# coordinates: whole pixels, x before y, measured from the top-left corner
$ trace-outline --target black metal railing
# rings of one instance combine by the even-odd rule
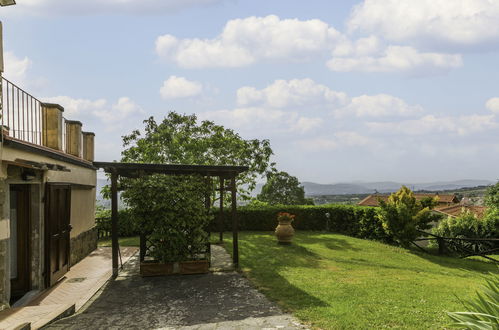
[[[21,88],[6,79],[2,77],[1,84],[2,99],[1,123],[4,133],[14,138],[35,144],[42,145],[42,102]]]
[[[429,241],[436,241],[439,254],[456,253],[462,258],[473,256],[479,256],[492,261],[499,263],[499,261],[492,256],[499,254],[499,238],[476,238],[454,237],[444,237],[423,231],[419,231],[424,237],[418,238],[413,242],[415,246],[424,251],[428,252],[426,249],[416,243],[416,242]]]

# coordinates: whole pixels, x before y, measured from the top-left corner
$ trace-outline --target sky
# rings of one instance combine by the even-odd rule
[[[65,118],[83,121],[83,130],[96,133],[96,161],[120,160],[121,136],[143,126],[142,121],[150,116],[160,120],[170,111],[197,115],[200,120],[211,120],[235,130],[245,139],[270,139],[277,168],[306,181],[325,183],[367,181],[425,182],[464,179],[499,180],[499,0],[358,0],[354,1],[242,0],[17,0],[17,6],[0,7],[0,19],[3,23],[5,71],[4,76],[42,101],[62,104]]]

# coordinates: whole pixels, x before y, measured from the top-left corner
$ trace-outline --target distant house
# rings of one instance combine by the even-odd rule
[[[467,210],[479,218],[486,212],[487,208],[483,206],[470,205],[460,202],[456,195],[452,194],[424,193],[415,193],[414,196],[418,201],[428,197],[438,197],[438,205],[432,210],[447,217],[456,217]],[[373,194],[368,196],[357,204],[361,206],[370,206],[375,207],[379,206],[379,201],[382,200],[386,202],[388,200],[389,194]]]
[[[457,204],[459,205],[444,206],[435,208],[434,211],[448,217],[456,217],[465,212],[468,211],[470,212],[477,217],[480,217],[484,215],[487,209],[487,208],[483,206],[469,205]]]
[[[438,197],[438,203],[437,207],[450,206],[458,204],[460,202],[456,195],[452,194],[424,193],[415,193],[414,196],[418,201],[428,197],[433,197],[431,198]],[[374,207],[379,206],[379,200],[387,201],[390,194],[373,194],[368,196],[358,203],[358,205],[363,206],[372,206]]]

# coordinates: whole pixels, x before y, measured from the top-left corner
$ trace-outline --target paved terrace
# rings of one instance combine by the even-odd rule
[[[16,307],[0,312],[0,329],[17,329],[23,326],[27,327],[29,325],[31,329],[37,329],[58,318],[72,314],[80,309],[111,277],[112,273],[111,264],[111,248],[102,247],[97,249],[77,264],[72,267],[58,283],[38,296],[33,299],[23,307]],[[138,253],[138,248],[126,247],[121,249],[123,262],[125,262],[133,255]]]
[[[50,324],[46,329],[304,329],[292,316],[282,312],[277,306],[269,301],[238,273],[233,271],[230,256],[220,246],[212,246],[213,267],[216,271],[209,274],[197,275],[179,275],[143,278],[138,275],[138,255],[136,255],[126,264],[124,269],[117,278],[109,282],[75,315]]]

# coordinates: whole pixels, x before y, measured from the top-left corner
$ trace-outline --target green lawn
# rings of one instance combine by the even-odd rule
[[[459,300],[474,296],[474,292],[483,282],[483,278],[490,272],[497,272],[497,266],[481,261],[432,256],[374,242],[341,235],[312,232],[298,232],[294,239],[294,244],[289,246],[278,246],[272,233],[252,232],[241,232],[240,237],[240,266],[254,284],[271,299],[303,321],[319,328],[338,329],[406,328],[421,329],[443,328],[450,322],[444,311],[463,310]],[[226,235],[226,247],[231,250],[230,235]]]

